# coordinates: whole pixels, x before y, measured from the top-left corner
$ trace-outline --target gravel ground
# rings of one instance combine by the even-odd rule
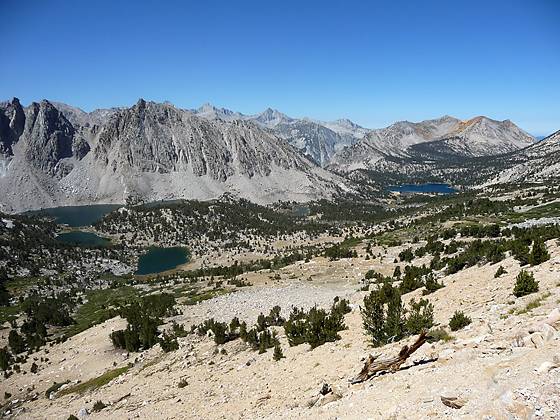
[[[330,286],[320,286],[302,283],[293,283],[288,285],[276,286],[255,286],[227,295],[223,295],[201,303],[184,311],[187,315],[201,320],[211,318],[221,321],[230,321],[234,316],[253,324],[260,313],[267,314],[273,306],[278,305],[282,308],[282,315],[288,317],[292,307],[310,308],[315,305],[326,308],[330,306],[336,296],[343,298],[355,292],[356,288],[349,285]]]

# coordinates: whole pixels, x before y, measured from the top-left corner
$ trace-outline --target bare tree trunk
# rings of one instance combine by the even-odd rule
[[[354,384],[362,382],[367,380],[374,376],[384,373],[390,372],[391,373],[398,371],[403,363],[419,348],[426,342],[426,331],[422,331],[414,343],[410,347],[407,345],[403,346],[398,355],[377,360],[375,356],[369,355],[361,372],[354,378],[350,380],[350,383]]]

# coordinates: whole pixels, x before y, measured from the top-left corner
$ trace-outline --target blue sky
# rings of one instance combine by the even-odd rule
[[[510,119],[533,134],[542,136],[560,128],[560,0],[376,1],[113,1],[1,0],[0,5],[0,34],[2,41],[2,59],[0,67],[0,98],[19,97],[24,104],[44,98],[61,101],[89,110],[99,107],[131,105],[140,97],[157,101],[168,100],[180,107],[191,108],[208,102],[246,113],[257,113],[269,106],[296,117],[307,116],[325,120],[346,117],[368,127],[380,127],[401,119],[414,121],[450,114],[463,119],[482,114],[498,119]]]

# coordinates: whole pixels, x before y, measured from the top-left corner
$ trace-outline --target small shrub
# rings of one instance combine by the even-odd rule
[[[105,404],[101,401],[99,400],[95,402],[93,406],[93,410],[94,412],[98,412],[106,408],[106,404]]]
[[[183,378],[183,380],[182,378],[178,384],[178,388],[183,388],[187,386],[188,384],[187,380]]]
[[[186,337],[188,334],[186,330],[185,329],[184,325],[178,323],[174,321],[172,325],[173,333],[176,337],[180,338],[181,337]]]
[[[163,333],[162,337],[160,340],[160,345],[163,351],[167,353],[173,351],[178,350],[179,346],[176,336],[172,334]]]
[[[500,265],[497,270],[494,276],[494,278],[498,278],[502,276],[503,274],[507,274],[507,271]]]
[[[465,315],[462,311],[456,311],[450,320],[449,325],[451,331],[456,331],[461,329],[468,325],[472,322],[470,318]]]
[[[199,335],[205,335],[208,331],[212,331],[214,338],[214,340],[217,345],[221,345],[233,340],[239,336],[235,331],[231,331],[227,323],[215,321],[212,317],[211,319],[206,320],[195,328]]]
[[[431,273],[426,276],[425,285],[425,290],[423,291],[423,295],[427,295],[432,293],[444,287],[443,283],[439,283],[432,273]]]
[[[427,341],[431,343],[441,341],[447,342],[452,340],[455,338],[447,332],[448,331],[441,327],[440,328],[434,329],[429,332]]]
[[[538,291],[539,287],[538,283],[535,279],[533,274],[524,270],[521,270],[516,279],[516,283],[514,288],[513,293],[516,297],[521,297]]]

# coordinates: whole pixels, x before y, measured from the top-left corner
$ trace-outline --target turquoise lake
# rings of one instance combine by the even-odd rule
[[[101,219],[107,214],[123,206],[122,205],[108,204],[100,204],[98,205],[72,206],[56,207],[27,212],[27,214],[51,217],[59,224],[65,224],[71,227],[89,226]]]
[[[187,263],[189,259],[189,255],[187,249],[182,247],[160,248],[162,247],[150,247],[146,253],[140,256],[138,264],[138,268],[135,274],[141,275],[154,274],[173,269],[180,265]]]

